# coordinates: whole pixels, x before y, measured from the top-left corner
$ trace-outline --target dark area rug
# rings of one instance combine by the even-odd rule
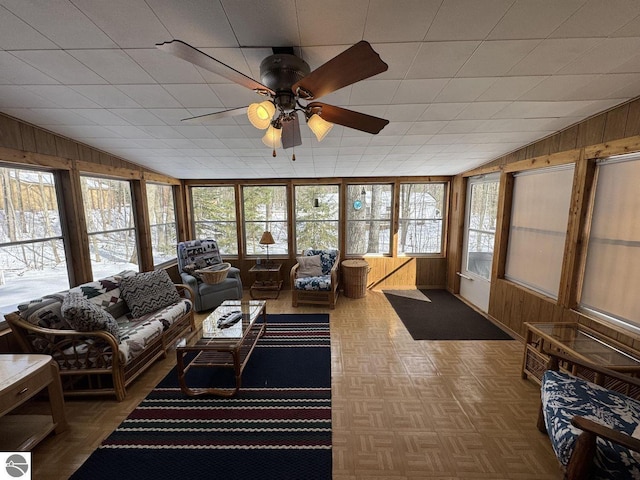
[[[88,459],[71,478],[76,479],[156,479],[305,479],[327,480],[332,478],[331,376],[329,314],[307,315],[268,315],[268,327],[264,336],[259,340],[243,374],[242,388],[234,398],[222,398],[213,396],[189,397],[183,395],[178,385],[175,367]],[[232,386],[234,381],[231,369],[196,368],[188,372],[187,381],[190,386]]]
[[[421,290],[432,302],[426,302],[384,293],[386,297],[402,321],[414,340],[512,340],[512,337],[484,317],[448,291],[444,290]]]

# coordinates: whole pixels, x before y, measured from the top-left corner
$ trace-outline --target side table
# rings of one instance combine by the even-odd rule
[[[280,275],[282,264],[271,262],[267,264],[265,263],[257,264],[250,268],[249,272],[255,275],[254,281],[250,289],[251,298],[256,299],[265,299],[269,298],[274,299],[278,298],[283,282]]]
[[[3,434],[0,438],[0,451],[29,451],[52,431],[60,433],[66,429],[67,425],[64,409],[64,401],[58,366],[49,355],[27,354],[0,354],[0,430]],[[48,387],[48,393],[51,415],[5,415],[31,398],[44,389]]]

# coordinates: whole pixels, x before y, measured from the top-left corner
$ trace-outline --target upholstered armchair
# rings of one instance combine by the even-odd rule
[[[537,426],[540,431],[548,433],[554,451],[565,473],[565,478],[570,480],[587,479],[640,479],[640,408],[640,379],[553,352],[548,370],[543,374],[541,392],[541,403]],[[595,383],[579,377],[591,378]],[[562,364],[562,371],[557,367]]]
[[[292,296],[292,306],[297,307],[299,303],[327,305],[333,310],[338,296],[339,277],[338,270],[340,259],[340,251],[335,249],[322,250],[318,249],[309,249],[304,251],[303,255],[297,258],[298,262],[292,268],[290,274],[290,280]]]
[[[177,246],[178,267],[183,283],[189,286],[194,291],[194,307],[197,312],[216,308],[225,300],[241,299],[243,295],[243,288],[239,268],[230,267],[226,278],[217,284],[208,284],[203,281],[197,270],[222,263],[217,242],[211,239],[203,239],[180,242]]]

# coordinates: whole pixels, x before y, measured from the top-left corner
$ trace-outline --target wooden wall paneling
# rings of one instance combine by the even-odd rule
[[[533,152],[533,156],[535,157],[547,155],[551,154],[551,147],[552,143],[551,140],[551,136],[538,141],[534,145]]]
[[[29,152],[37,152],[36,140],[35,135],[35,130],[33,126],[24,123],[20,123],[20,128],[22,143],[22,150]]]
[[[499,278],[503,278],[505,273],[506,262],[508,241],[511,216],[513,193],[514,178],[512,174],[502,172],[500,180],[500,188],[499,192],[497,218],[498,223],[494,240],[494,258],[492,264],[491,281],[494,282]]]
[[[603,142],[619,139],[624,137],[629,109],[629,104],[625,104],[610,111],[605,114],[605,125],[603,135]]]
[[[137,234],[138,265],[141,272],[151,271],[154,270],[154,265],[152,249],[152,241],[150,227],[150,220],[148,210],[148,201],[147,196],[146,181],[142,180],[132,180],[131,185],[134,208],[135,222]]]
[[[558,133],[560,141],[559,143],[560,151],[571,150],[577,148],[578,144],[578,126],[574,125]]]
[[[55,139],[55,135],[39,128],[35,128],[34,132],[35,136],[37,152],[38,153],[54,156],[57,156],[57,152]]]
[[[13,119],[4,115],[0,115],[0,146],[13,149],[23,149],[22,137],[21,133],[20,124]]]
[[[453,293],[459,293],[460,287],[460,279],[456,273],[460,268],[462,259],[464,222],[464,214],[466,198],[467,179],[461,176],[455,176],[451,183],[449,202],[449,211],[447,229],[449,233],[448,237],[447,254],[446,285],[447,290]]]
[[[578,125],[578,130],[577,147],[581,148],[590,145],[601,143],[602,144],[606,117],[604,114],[600,114],[583,122]]]
[[[640,135],[640,99],[628,103],[629,105],[625,128],[624,137],[629,137],[633,136]]]
[[[78,144],[75,142],[65,138],[56,136],[55,138],[56,148],[56,155],[60,157],[75,160],[79,160]]]

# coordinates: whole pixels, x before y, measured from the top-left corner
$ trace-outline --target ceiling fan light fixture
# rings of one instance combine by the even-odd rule
[[[281,139],[282,133],[282,128],[275,128],[272,123],[268,128],[265,134],[262,138],[262,142],[267,146],[273,149],[282,147]]]
[[[333,127],[335,124],[328,122],[318,115],[314,113],[307,120],[307,125],[315,135],[318,141],[322,141]]]
[[[247,116],[252,125],[257,128],[263,130],[268,128],[275,113],[275,105],[270,100],[266,100],[259,103],[252,103],[247,109]]]

